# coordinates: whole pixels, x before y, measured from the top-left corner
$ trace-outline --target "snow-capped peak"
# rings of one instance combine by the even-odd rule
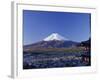
[[[57,33],[53,33],[44,39],[42,40],[46,41],[59,40],[59,41],[64,40],[69,40],[67,39],[66,38],[62,36]]]

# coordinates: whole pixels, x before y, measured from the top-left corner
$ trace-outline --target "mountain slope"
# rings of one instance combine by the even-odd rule
[[[53,33],[41,41],[39,41],[39,42],[28,45],[25,45],[24,48],[25,52],[27,50],[33,50],[36,49],[34,50],[38,49],[49,48],[68,48],[74,46],[75,46],[79,43],[69,40],[62,36],[57,33]]]
[[[63,41],[53,40],[51,41],[42,41],[32,44],[24,46],[24,50],[28,49],[26,50],[30,49],[33,50],[31,49],[42,48],[68,48],[74,46],[75,46],[79,43],[71,41]]]

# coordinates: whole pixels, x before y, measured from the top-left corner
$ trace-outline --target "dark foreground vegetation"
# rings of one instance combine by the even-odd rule
[[[39,50],[41,51],[36,51],[24,52],[23,59],[23,69],[33,69],[46,68],[50,68],[65,67],[71,67],[86,66],[90,66],[91,64],[90,55],[90,51],[89,49],[87,50],[86,51],[84,47],[79,47],[81,48],[70,48],[64,49],[66,48],[60,49],[44,49],[43,51]]]

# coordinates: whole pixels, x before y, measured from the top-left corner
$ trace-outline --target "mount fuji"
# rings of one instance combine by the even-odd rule
[[[69,40],[67,39],[66,38],[62,36],[57,33],[52,33],[52,34],[45,38],[44,41],[47,41],[58,40],[60,41]]]
[[[48,36],[42,40],[38,42],[32,44],[26,45],[25,44],[24,49],[25,51],[30,50],[38,49],[49,48],[67,48],[75,46],[79,43],[78,42],[72,41],[64,37],[57,33],[52,33],[52,34]]]

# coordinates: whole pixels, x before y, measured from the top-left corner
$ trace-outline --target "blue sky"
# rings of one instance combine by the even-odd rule
[[[87,40],[90,36],[90,16],[92,16],[88,13],[76,13],[62,12],[58,12],[42,11],[37,11],[27,10],[23,10],[23,37],[24,43],[23,43],[24,45],[34,43],[44,39],[46,37],[52,33],[56,32],[57,33],[58,33],[63,36],[71,40],[79,42],[82,41]]]

